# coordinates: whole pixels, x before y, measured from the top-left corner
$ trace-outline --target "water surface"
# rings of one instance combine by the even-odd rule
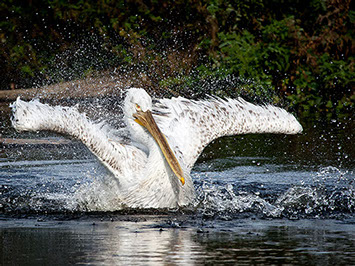
[[[115,190],[112,184],[112,176],[81,143],[73,140],[63,144],[2,144],[0,153],[0,237],[3,244],[0,253],[1,264],[67,264],[71,263],[114,264],[124,263],[139,264],[213,264],[223,263],[256,264],[301,264],[350,265],[355,263],[355,187],[353,133],[354,123],[351,117],[345,119],[321,120],[301,119],[305,133],[297,136],[269,135],[252,135],[223,138],[212,143],[208,146],[193,169],[192,176],[198,195],[198,203],[194,208],[171,210],[115,210]],[[2,138],[22,138],[60,140],[64,137],[48,133],[15,133],[9,125],[9,109],[3,106],[2,111],[1,132]]]

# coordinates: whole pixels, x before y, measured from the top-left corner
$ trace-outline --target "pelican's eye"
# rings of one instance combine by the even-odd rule
[[[136,109],[137,111],[141,111],[141,107],[137,104],[136,105]]]

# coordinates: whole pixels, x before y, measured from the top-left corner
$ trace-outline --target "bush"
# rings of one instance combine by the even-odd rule
[[[353,48],[355,12],[350,9],[350,0],[314,0],[310,1],[278,0],[221,1],[217,0],[193,1],[164,1],[160,0],[142,1],[92,1],[28,1],[5,0],[0,3],[0,66],[2,70],[0,89],[7,89],[14,85],[25,88],[80,78],[108,69],[128,69],[142,74],[153,88],[163,87],[173,94],[181,94],[189,96],[211,93],[221,95],[228,95],[236,93],[259,98],[274,102],[288,99],[293,107],[302,112],[325,111],[334,113],[351,112],[354,104],[354,65]]]

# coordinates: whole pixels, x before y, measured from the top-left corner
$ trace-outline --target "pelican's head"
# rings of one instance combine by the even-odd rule
[[[149,95],[144,89],[136,88],[130,88],[127,92],[125,97],[124,104],[124,108],[125,114],[127,118],[129,117],[133,118],[133,114],[137,112],[137,108],[139,108],[143,111],[145,112],[149,110],[151,111],[152,109],[152,99]]]
[[[180,180],[183,185],[185,182],[184,175],[180,165],[169,145],[164,135],[160,130],[153,117],[152,112],[152,99],[144,89],[131,88],[127,92],[124,103],[124,109],[126,122],[129,128],[133,138],[137,141],[145,145],[149,144],[150,138],[153,137],[155,141],[158,145],[170,167],[175,174]]]

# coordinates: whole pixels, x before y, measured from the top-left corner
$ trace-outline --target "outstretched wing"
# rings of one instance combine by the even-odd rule
[[[48,104],[43,104],[36,100],[28,102],[23,101],[19,98],[11,105],[13,112],[12,123],[15,128],[20,131],[35,131],[46,130],[71,136],[82,141],[102,162],[119,180],[121,185],[130,184],[135,180],[127,180],[127,178],[134,179],[138,178],[133,173],[139,173],[146,163],[147,155],[142,151],[134,146],[121,143],[111,138],[108,129],[101,124],[94,123],[87,118],[86,115],[81,113],[74,107],[49,106]]]
[[[154,112],[157,122],[163,133],[167,136],[168,140],[178,157],[183,160],[186,167],[190,170],[193,166],[198,157],[205,147],[213,140],[222,136],[253,133],[273,133],[294,134],[302,132],[302,127],[293,115],[283,109],[270,105],[260,106],[249,103],[241,98],[224,100],[219,98],[211,98],[210,100],[196,101],[179,97],[170,99],[159,99],[154,106]]]

